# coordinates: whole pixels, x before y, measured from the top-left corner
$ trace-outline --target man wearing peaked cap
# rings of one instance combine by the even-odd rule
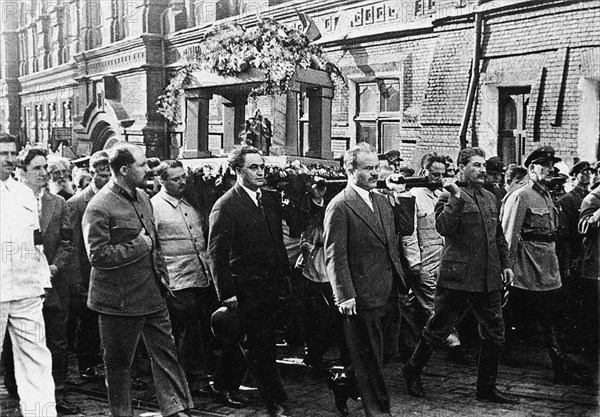
[[[583,172],[588,171],[590,171],[591,166],[589,162],[585,161],[580,161],[573,166],[569,173],[570,176],[577,178],[578,175]],[[589,172],[587,173],[589,177]],[[588,180],[588,184],[589,186],[589,182]]]
[[[562,159],[555,156],[555,150],[552,146],[546,145],[537,148],[533,151],[530,154],[526,159],[524,164],[527,169],[532,163],[538,164],[542,164],[545,162],[550,162],[550,161],[554,164],[561,161]]]
[[[581,275],[581,265],[578,261],[579,256],[583,249],[583,240],[584,236],[579,233],[578,227],[581,206],[584,199],[589,193],[589,188],[591,177],[590,163],[586,161],[581,161],[573,166],[569,173],[574,178],[574,186],[572,190],[561,198],[557,204],[559,211],[559,238],[557,242],[557,252],[564,289],[567,323],[575,323],[579,321],[576,307],[579,294],[578,286]],[[573,337],[576,344],[583,342],[586,337],[571,330],[568,334]]]
[[[563,320],[561,307],[562,303],[560,292],[562,285],[556,248],[558,225],[557,212],[548,189],[554,170],[554,164],[562,159],[555,156],[555,150],[550,146],[543,146],[534,150],[527,158],[525,162],[531,181],[508,196],[504,204],[502,224],[513,263],[515,276],[509,301],[515,306],[528,306],[530,316],[535,316],[543,327],[543,333],[554,371],[554,382],[558,384],[578,383],[576,375],[567,370],[566,352],[559,342],[558,330]]]

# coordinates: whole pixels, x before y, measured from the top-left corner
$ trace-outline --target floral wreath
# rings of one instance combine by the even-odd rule
[[[282,94],[288,91],[290,82],[298,68],[308,68],[328,72],[336,89],[346,89],[346,81],[340,69],[334,64],[326,60],[321,47],[310,43],[309,38],[299,30],[289,28],[270,18],[259,18],[256,26],[246,28],[238,23],[227,23],[215,27],[206,34],[204,39],[199,45],[199,52],[188,59],[188,63],[177,69],[171,78],[162,95],[158,97],[158,112],[168,120],[175,123],[179,121],[181,113],[179,99],[183,89],[191,85],[191,73],[196,70],[208,70],[222,76],[237,76],[253,68],[260,70],[265,76],[265,81],[251,91],[250,96]]]

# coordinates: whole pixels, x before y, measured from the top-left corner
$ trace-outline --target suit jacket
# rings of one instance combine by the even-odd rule
[[[50,279],[54,287],[68,279],[71,272],[71,265],[73,256],[72,245],[72,230],[69,221],[68,208],[66,202],[62,197],[52,194],[45,190],[41,197],[40,228],[42,239],[43,249],[49,265],[54,265],[58,268],[58,272]],[[45,307],[65,309],[68,307],[62,304],[57,292],[51,288],[44,303]]]
[[[160,251],[151,204],[148,196],[143,190],[136,189],[133,197],[111,180],[90,201],[84,213],[82,223],[83,235],[91,266],[92,266],[88,299],[88,307],[99,313],[128,316],[149,314],[166,308],[161,281],[168,285],[168,276]],[[140,234],[143,230],[152,240],[152,249]]]
[[[414,229],[414,198],[401,198],[395,209],[383,195],[373,193],[373,203],[376,215],[354,189],[350,185],[331,200],[326,209],[324,222],[325,230],[324,235],[327,273],[333,287],[336,303],[339,304],[352,298],[356,298],[358,311],[380,307],[386,304],[390,296],[394,277],[398,279],[398,283],[402,290],[406,289],[399,251],[399,235],[411,235]]]
[[[84,212],[95,193],[90,185],[82,191],[71,198],[66,202],[69,209],[70,223],[72,228],[73,260],[72,271],[73,279],[78,283],[82,284],[83,288],[88,289],[91,269],[85,247],[82,230],[82,220]]]
[[[40,230],[42,234],[42,238],[44,253],[48,261],[49,265],[55,265],[59,271],[63,272],[71,265],[72,259],[72,229],[69,220],[68,209],[66,201],[61,197],[45,191],[42,196],[40,219]]]
[[[212,209],[209,220],[210,228],[208,250],[211,270],[216,289],[220,300],[224,300],[236,295],[236,285],[247,281],[269,279],[280,280],[289,275],[289,268],[286,250],[283,241],[282,222],[279,203],[275,197],[264,191],[262,199],[265,216],[246,192],[238,183],[217,201]]]
[[[445,191],[441,196],[436,206],[436,228],[441,235],[445,237],[445,243],[442,255],[437,285],[444,288],[474,292],[490,292],[502,289],[502,270],[510,267],[508,247],[499,218],[499,213],[495,196],[490,192],[482,188],[477,191],[471,187],[464,187],[460,198],[456,198]]]

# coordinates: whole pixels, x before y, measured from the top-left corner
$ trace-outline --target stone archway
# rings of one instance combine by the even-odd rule
[[[99,121],[91,132],[90,137],[92,144],[92,154],[98,151],[112,147],[117,140],[119,135],[117,133],[110,124],[104,121]]]

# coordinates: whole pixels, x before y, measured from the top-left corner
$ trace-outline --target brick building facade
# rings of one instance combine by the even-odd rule
[[[205,120],[188,111],[182,125],[169,125],[156,111],[156,99],[166,84],[169,69],[181,64],[215,21],[237,21],[249,27],[255,23],[257,13],[300,28],[297,10],[312,18],[323,36],[317,41],[348,78],[348,90],[310,101],[315,86],[300,88],[286,97],[264,97],[237,105],[247,118],[258,110],[273,122],[273,153],[306,154],[320,144],[322,149],[313,156],[338,156],[346,147],[360,140],[369,141],[381,151],[399,148],[404,158],[417,162],[424,153],[434,150],[454,157],[462,145],[478,145],[509,162],[519,162],[533,147],[551,143],[568,164],[580,159],[597,160],[600,156],[600,5],[594,0],[503,1],[429,0],[365,1],[174,0],[134,1],[117,0],[2,1],[2,77],[0,81],[0,121],[3,129],[32,143],[51,143],[68,137],[74,153],[83,156],[123,139],[146,146],[148,156],[194,156],[225,153],[231,145],[231,117],[236,111],[230,100],[213,95]],[[208,141],[199,144],[190,125],[208,126]],[[307,115],[319,113],[328,126],[315,130]]]

